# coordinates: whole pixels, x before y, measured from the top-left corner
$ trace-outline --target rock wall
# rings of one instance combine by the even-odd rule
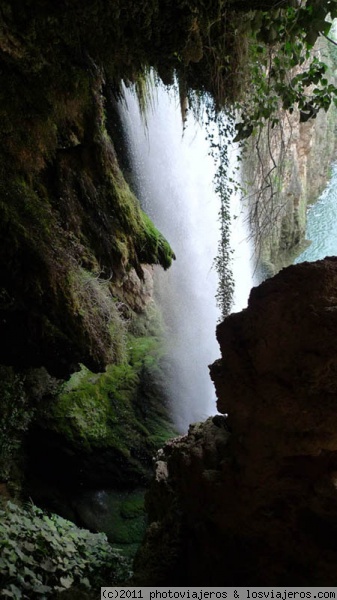
[[[135,582],[150,585],[262,585],[267,586],[336,585],[337,463],[336,409],[337,395],[337,346],[335,336],[337,321],[337,259],[333,257],[311,264],[307,263],[287,268],[252,291],[247,309],[228,317],[216,330],[223,358],[211,365],[211,375],[216,387],[219,411],[230,416],[217,416],[201,424],[191,426],[188,435],[169,442],[157,457],[156,478],[148,498],[150,524],[146,538],[136,563]]]
[[[4,1],[0,17],[0,67],[2,75],[2,90],[0,96],[0,394],[0,479],[16,489],[27,466],[22,442],[30,436],[35,438],[39,459],[50,450],[50,430],[36,441],[40,409],[52,416],[57,388],[84,364],[93,372],[104,372],[107,365],[124,366],[129,375],[128,382],[133,392],[133,403],[129,412],[138,426],[138,417],[133,410],[141,395],[137,379],[141,366],[131,370],[128,335],[137,319],[152,303],[152,264],[168,268],[174,256],[168,243],[143,211],[125,180],[116,155],[112,131],[108,132],[111,107],[108,97],[118,93],[122,76],[140,67],[137,56],[133,67],[127,68],[121,46],[124,26],[133,13],[140,26],[137,6],[123,18],[116,3],[99,2],[89,6],[66,2],[64,6],[49,2],[30,3],[23,0],[14,4]],[[121,376],[114,378],[114,372],[110,377],[111,390],[105,394],[106,420],[101,428],[107,427],[113,440],[103,440],[102,445],[117,446],[112,404],[119,401],[118,410],[122,410],[124,398],[118,398]],[[91,390],[90,400],[84,393],[75,420],[83,424],[91,423],[94,439],[96,422],[89,419],[95,407],[97,416],[102,414],[97,391]],[[71,396],[62,414],[71,431],[74,420]],[[155,337],[158,332],[143,331],[139,337]],[[64,446],[69,440],[62,438],[59,445]],[[150,461],[148,450],[144,463]],[[60,458],[59,447],[54,454]]]
[[[295,109],[292,114],[281,111],[279,115],[279,124],[272,129],[269,124],[264,126],[261,131],[248,141],[243,162],[243,174],[244,186],[247,190],[251,227],[256,249],[256,260],[260,280],[273,275],[282,268],[292,263],[296,256],[302,252],[305,246],[306,216],[307,206],[318,198],[325,187],[330,175],[332,163],[336,156],[337,109],[333,104],[327,112],[321,110],[315,119],[300,123],[299,111]],[[329,77],[334,81],[336,61],[333,46],[323,38],[317,42],[314,52],[316,56],[329,66]]]

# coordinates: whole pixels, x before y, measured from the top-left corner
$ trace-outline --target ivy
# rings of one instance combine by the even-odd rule
[[[233,304],[234,284],[234,279],[232,269],[232,250],[230,241],[231,233],[231,224],[230,203],[233,190],[236,184],[230,175],[230,169],[229,150],[234,132],[234,118],[230,113],[218,112],[215,107],[213,102],[209,99],[205,99],[206,115],[206,127],[208,140],[210,144],[210,152],[216,166],[216,170],[214,180],[214,187],[220,201],[219,218],[220,232],[217,255],[214,260],[214,266],[218,275],[218,287],[216,295],[217,304],[220,310],[220,319],[224,319],[230,312]]]
[[[102,585],[113,584],[126,580],[130,575],[127,562],[118,552],[111,547],[104,533],[93,534],[54,514],[48,515],[34,505],[30,505],[26,508],[22,508],[9,501],[0,511],[0,597],[18,600],[52,598],[70,588],[79,587],[84,590],[92,588],[97,589]]]

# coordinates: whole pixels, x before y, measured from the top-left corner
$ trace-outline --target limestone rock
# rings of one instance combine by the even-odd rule
[[[141,265],[142,271],[142,280],[138,275],[135,269],[132,269],[128,272],[124,274],[123,278],[112,285],[113,293],[120,301],[125,303],[133,310],[138,313],[143,312],[153,300],[153,267],[149,265]]]
[[[136,562],[135,582],[150,585],[269,585],[273,586],[300,585],[336,585],[337,536],[337,344],[335,335],[337,323],[337,257],[332,257],[312,264],[306,263],[288,268],[252,291],[247,310],[230,316],[218,327],[217,334],[223,358],[212,364],[211,374],[216,386],[219,411],[229,414],[228,419],[218,416],[190,428],[188,435],[168,443],[158,457],[157,477],[147,498],[151,526]]]

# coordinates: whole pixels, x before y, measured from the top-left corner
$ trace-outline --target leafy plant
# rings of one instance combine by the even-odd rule
[[[9,501],[6,506],[0,510],[0,580],[1,596],[18,600],[22,599],[55,597],[55,593],[61,593],[75,586],[81,586],[85,589],[98,588],[106,583],[115,584],[126,580],[130,575],[128,562],[108,543],[105,534],[94,534],[77,527],[72,523],[54,514],[48,515],[34,505],[21,508]]]
[[[214,189],[220,200],[219,223],[220,234],[218,245],[218,251],[213,263],[218,275],[218,286],[216,296],[217,304],[220,310],[220,319],[224,319],[230,312],[233,303],[234,281],[232,270],[232,251],[230,242],[231,230],[230,204],[233,191],[237,189],[238,185],[232,176],[229,155],[234,133],[234,117],[228,112],[219,112],[211,97],[204,97],[205,125],[211,154],[216,168],[214,179]]]
[[[247,138],[268,120],[273,128],[279,121],[279,108],[292,112],[298,107],[300,121],[305,122],[311,118],[315,118],[320,109],[327,111],[333,101],[337,106],[337,88],[327,77],[327,65],[311,51],[319,35],[327,36],[331,27],[331,19],[337,17],[337,4],[331,1],[319,2],[314,0],[306,2],[301,1],[297,7],[289,7],[285,9],[255,13],[250,24],[250,93],[245,95],[243,102],[239,102],[237,106],[242,119],[236,125],[237,135],[235,140],[240,141]]]
[[[226,118],[217,118],[218,126],[218,162],[217,171],[215,177],[215,190],[219,196],[220,200],[220,210],[219,214],[220,230],[220,237],[218,245],[218,253],[214,262],[219,278],[218,288],[216,298],[223,319],[228,315],[231,309],[233,301],[234,285],[234,279],[231,267],[232,250],[230,243],[231,222],[230,209],[230,202],[234,183],[228,173],[229,169],[229,159],[228,152],[230,141],[233,136],[233,118],[227,115]]]

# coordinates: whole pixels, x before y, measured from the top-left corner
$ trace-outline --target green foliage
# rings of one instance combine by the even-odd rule
[[[94,534],[77,527],[72,523],[54,514],[48,515],[33,505],[23,509],[8,501],[6,506],[0,510],[0,580],[1,596],[17,600],[54,597],[58,594],[77,586],[87,589],[97,589],[108,582],[117,585],[127,579],[130,575],[128,562],[108,543],[105,534]]]
[[[231,265],[232,259],[232,251],[230,242],[231,226],[230,204],[232,192],[238,186],[230,173],[229,157],[230,147],[234,131],[234,118],[228,113],[223,112],[218,112],[213,103],[208,100],[205,108],[207,117],[206,124],[207,136],[210,143],[212,156],[216,167],[216,171],[214,179],[214,187],[220,201],[219,219],[220,235],[218,246],[218,253],[214,260],[214,266],[218,275],[218,287],[216,297],[217,303],[220,310],[220,319],[224,319],[230,312],[233,303],[234,281]]]
[[[327,78],[327,65],[310,51],[320,34],[327,36],[331,26],[330,18],[337,16],[337,4],[328,0],[324,2],[309,1],[299,3],[298,7],[291,7],[281,10],[255,13],[251,20],[250,65],[251,78],[249,93],[237,107],[241,115],[241,120],[236,126],[237,133],[236,141],[244,140],[268,121],[273,128],[279,121],[278,112],[280,108],[292,112],[298,107],[300,122],[305,122],[311,118],[315,118],[320,109],[327,111],[333,102],[337,104],[337,87]]]

